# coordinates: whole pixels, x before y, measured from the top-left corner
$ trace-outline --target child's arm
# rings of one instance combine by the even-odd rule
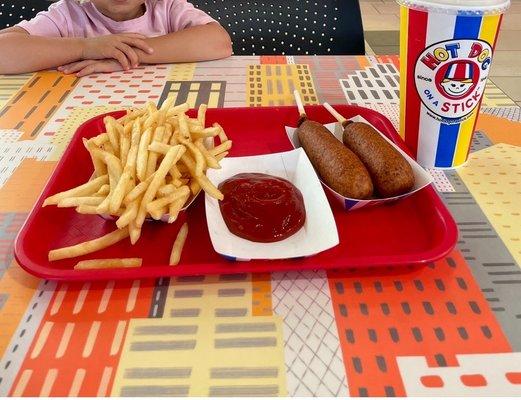
[[[13,27],[0,31],[0,61],[0,74],[12,74],[29,72],[52,67],[80,59],[82,55],[82,50],[80,44],[81,39],[75,38],[53,38],[34,36],[29,35],[23,28]]]
[[[153,50],[144,40],[142,35],[131,34],[119,35],[110,35],[87,39],[79,38],[46,37],[30,35],[23,28],[14,27],[0,31],[0,74],[12,74],[30,72],[59,66],[83,59],[104,59],[111,58],[117,60],[121,65],[123,69],[127,69],[131,66],[137,66],[139,61],[136,48],[145,54]]]
[[[191,62],[218,59],[230,56],[232,51],[230,38],[227,32],[218,23],[208,23],[210,24],[196,26],[162,36],[146,39],[146,42],[154,49],[153,53],[146,53],[136,48],[140,63],[148,64],[186,62]],[[67,74],[75,74],[80,77],[94,73],[107,72],[113,72],[121,70],[120,65],[112,60],[86,60],[67,64],[58,69]]]
[[[136,49],[138,54],[140,63],[152,64],[163,63],[190,62],[202,61],[219,59],[229,57],[232,53],[231,39],[227,32],[222,26],[217,23],[209,23],[209,24],[190,27],[182,30],[157,37],[146,39],[146,42],[155,50],[151,55]]]

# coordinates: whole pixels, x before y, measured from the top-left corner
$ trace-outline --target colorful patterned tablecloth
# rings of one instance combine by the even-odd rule
[[[83,121],[105,111],[164,99],[169,94],[176,96],[176,103],[189,102],[193,107],[206,102],[212,107],[257,106],[293,104],[292,91],[297,88],[307,104],[349,102],[378,110],[397,124],[399,104],[398,57],[258,57],[252,56],[195,64],[149,66],[128,72],[89,76],[81,79],[51,71],[0,78],[0,396],[74,396],[291,395],[360,396],[512,395],[521,395],[521,215],[521,110],[490,81],[486,92],[468,165],[456,171],[431,171],[440,194],[457,220],[460,233],[457,248],[445,258],[419,269],[386,269],[371,273],[356,271],[334,272],[315,271],[98,282],[60,283],[38,279],[25,273],[13,259],[13,240],[77,127]]]

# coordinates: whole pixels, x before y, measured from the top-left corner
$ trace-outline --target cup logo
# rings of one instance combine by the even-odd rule
[[[439,92],[448,99],[458,100],[459,99],[465,98],[470,91],[476,87],[479,76],[479,67],[474,63],[467,61],[453,61],[455,62],[445,64],[444,66],[440,68],[436,74],[435,81]]]
[[[488,43],[480,40],[461,39],[441,42],[432,45],[424,50],[417,59],[415,70],[415,82],[417,91],[423,104],[430,111],[429,115],[440,121],[454,124],[466,119],[478,105],[484,90],[492,59],[492,49]]]

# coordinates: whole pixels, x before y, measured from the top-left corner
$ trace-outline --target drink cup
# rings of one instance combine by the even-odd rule
[[[397,0],[401,7],[400,48],[400,133],[420,165],[427,168],[453,168],[463,165],[467,159],[481,103],[492,61],[494,48],[503,14],[510,5],[510,0]]]

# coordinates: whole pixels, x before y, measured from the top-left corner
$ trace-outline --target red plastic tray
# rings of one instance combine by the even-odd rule
[[[339,232],[340,244],[334,248],[312,257],[288,260],[239,262],[228,261],[214,251],[210,241],[205,218],[204,199],[202,194],[177,223],[146,222],[140,239],[134,247],[127,239],[102,251],[78,258],[49,263],[47,256],[50,249],[66,246],[101,236],[115,229],[115,223],[94,215],[79,215],[72,209],[58,208],[54,206],[40,207],[45,197],[86,182],[93,172],[90,157],[82,145],[82,137],[92,137],[103,131],[102,115],[85,123],[79,128],[15,241],[15,256],[20,265],[30,273],[47,279],[64,280],[121,279],[150,277],[312,269],[362,268],[421,264],[433,261],[446,255],[455,245],[457,238],[457,227],[451,215],[432,187],[428,187],[409,197],[395,203],[347,212],[335,204],[332,205]],[[296,124],[298,114],[295,107],[269,107],[265,108],[242,108],[208,109],[207,122],[219,121],[234,144],[230,156],[256,155],[283,151],[292,149],[283,126]],[[92,270],[72,270],[73,266],[82,258],[143,257],[142,268]],[[374,111],[359,107],[342,105],[335,107],[345,118],[360,114],[404,149],[405,145],[388,119]],[[175,267],[167,266],[172,245],[180,225],[187,218],[189,226],[189,235],[182,255],[181,264]],[[332,122],[330,114],[321,106],[310,106],[306,108],[309,118],[325,123]],[[117,117],[123,113],[111,113]]]

